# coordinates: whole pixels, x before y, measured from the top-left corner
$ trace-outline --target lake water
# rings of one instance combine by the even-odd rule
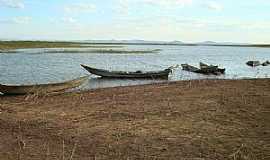
[[[268,78],[270,75],[270,66],[264,67],[260,66],[255,68],[249,67],[245,63],[250,60],[258,60],[262,62],[270,59],[270,48],[242,47],[226,47],[204,46],[188,46],[166,45],[125,45],[123,50],[144,50],[161,49],[160,53],[142,54],[116,54],[70,53],[43,53],[43,49],[27,49],[19,50],[21,53],[0,53],[0,84],[29,84],[48,83],[59,82],[76,78],[80,76],[89,75],[89,73],[80,67],[80,63],[94,67],[111,70],[132,71],[143,70],[141,71],[161,70],[177,64],[187,63],[193,65],[198,66],[200,61],[206,63],[218,65],[222,68],[226,68],[226,74],[223,76],[208,76],[182,71],[181,68],[176,69],[169,78],[169,81],[211,78],[233,79],[252,78]],[[83,89],[99,88],[131,85],[151,83],[159,82],[162,80],[123,80],[117,79],[111,80],[98,78],[91,74],[88,82],[83,85]]]

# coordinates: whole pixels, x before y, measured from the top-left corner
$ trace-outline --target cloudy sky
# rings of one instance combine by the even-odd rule
[[[133,39],[156,40],[167,40],[165,41],[178,40],[187,42],[210,41],[227,42],[270,43],[270,0],[0,0],[0,39],[35,39],[58,40],[77,40],[94,39],[98,40],[111,39]]]

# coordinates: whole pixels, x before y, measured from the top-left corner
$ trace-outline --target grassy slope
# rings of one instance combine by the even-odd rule
[[[129,87],[123,87],[108,89],[100,89],[83,93],[78,93],[44,97],[29,96],[25,97],[0,97],[0,159],[71,159],[75,160],[102,159],[192,159],[202,159],[206,160],[221,159],[242,160],[269,159],[270,155],[270,125],[270,107],[270,90],[269,79],[261,80],[212,80],[190,81]]]

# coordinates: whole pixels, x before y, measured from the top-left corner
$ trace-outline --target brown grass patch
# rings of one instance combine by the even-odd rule
[[[106,89],[99,89],[92,91],[42,97],[33,103],[29,98],[26,102],[24,97],[0,97],[0,159],[81,159],[185,159],[189,160],[220,159],[230,159],[235,160],[270,159],[270,116],[270,91],[269,78],[260,80],[205,80],[177,82],[166,84],[158,84],[128,87],[121,87]]]

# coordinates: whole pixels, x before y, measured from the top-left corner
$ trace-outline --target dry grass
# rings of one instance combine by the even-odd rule
[[[243,160],[264,159],[270,159],[270,119],[269,115],[270,109],[270,91],[269,78],[260,80],[238,80],[234,81],[210,80],[190,81],[129,87],[122,87],[77,93],[40,97],[33,102],[30,96],[26,101],[25,97],[0,97],[0,159],[66,159],[80,160],[89,159],[186,159],[190,160],[221,159]]]

